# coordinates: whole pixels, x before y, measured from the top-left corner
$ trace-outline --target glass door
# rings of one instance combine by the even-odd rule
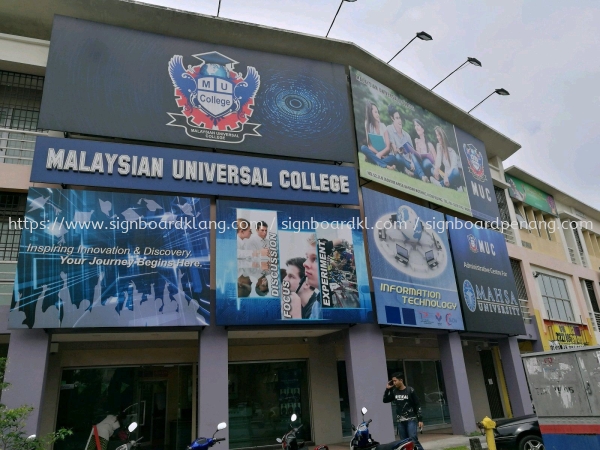
[[[436,361],[404,361],[405,369],[406,382],[409,386],[413,387],[420,401],[422,410],[424,424],[428,426],[433,425],[437,425],[446,423],[447,409],[447,404],[445,394],[440,387],[438,380],[438,373]]]

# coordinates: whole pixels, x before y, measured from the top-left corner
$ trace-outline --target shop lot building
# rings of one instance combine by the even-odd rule
[[[28,422],[28,432],[45,433],[62,426],[73,428],[74,435],[56,447],[82,447],[88,439],[91,425],[107,412],[133,405],[129,412],[140,424],[140,434],[152,448],[182,448],[198,435],[211,435],[219,421],[228,421],[226,446],[235,448],[271,445],[287,428],[289,415],[296,412],[304,426],[304,438],[319,443],[337,443],[348,437],[363,405],[374,420],[370,431],[379,442],[392,441],[394,432],[390,406],[381,402],[383,386],[393,372],[402,371],[422,402],[426,430],[451,427],[456,435],[476,431],[475,422],[487,415],[494,418],[516,416],[532,412],[520,356],[523,352],[597,343],[600,312],[597,301],[600,263],[600,238],[596,233],[600,213],[515,167],[504,170],[503,162],[520,146],[353,44],[117,0],[98,4],[94,1],[6,3],[0,6],[0,40],[0,186],[2,190],[2,301],[0,322],[4,352],[9,358],[7,379],[12,385],[1,397],[10,407],[26,403],[36,407]],[[413,110],[421,108],[483,143],[489,167],[481,198],[493,199],[501,220],[520,225],[503,231],[518,303],[517,319],[523,322],[521,334],[452,329],[449,315],[427,317],[428,326],[414,326],[427,315],[413,307],[414,323],[407,319],[409,312],[385,308],[387,320],[382,320],[374,280],[372,249],[386,238],[363,235],[369,292],[358,289],[363,280],[354,280],[361,300],[352,299],[351,283],[343,297],[360,303],[369,298],[364,321],[272,323],[225,323],[222,282],[228,267],[219,266],[224,259],[216,229],[207,235],[208,267],[196,282],[204,285],[204,323],[170,326],[38,326],[12,296],[21,232],[10,228],[8,222],[36,210],[26,196],[28,188],[85,191],[138,195],[180,195],[204,198],[213,221],[225,214],[216,201],[226,199],[249,212],[248,202],[257,196],[238,194],[165,189],[150,177],[140,178],[144,184],[122,186],[104,178],[96,184],[70,182],[73,171],[63,170],[64,178],[52,184],[30,180],[36,140],[48,137],[69,138],[73,149],[90,141],[105,145],[134,144],[141,153],[147,147],[157,147],[168,162],[168,152],[185,151],[220,158],[270,158],[294,171],[304,163],[319,163],[323,168],[357,171],[361,160],[360,185],[378,194],[474,222],[477,217],[374,181],[378,174],[364,176],[368,167],[355,142],[354,117],[366,108],[358,105],[358,79],[371,79],[404,97]],[[49,51],[57,62],[71,57],[56,44],[63,41],[51,34],[54,15],[80,19],[78,26],[95,27],[108,36],[105,26],[179,39],[186,48],[198,41],[196,53],[206,55],[212,45],[264,52],[262,58],[288,56],[331,64],[333,76],[343,67],[341,84],[348,109],[338,124],[352,143],[349,160],[327,157],[329,148],[317,148],[310,158],[290,147],[287,154],[269,140],[262,151],[241,149],[238,142],[188,141],[184,143],[156,139],[143,123],[132,138],[124,123],[117,133],[89,131],[98,125],[92,115],[82,128],[43,129],[38,120],[43,102],[72,97],[70,92],[55,90],[57,73],[46,73]],[[342,201],[307,200],[301,192],[291,199],[262,196],[262,204],[312,208],[341,206]],[[103,53],[106,42],[99,40],[75,56],[123,74]],[[116,97],[105,103],[119,109],[119,95],[127,95],[106,79],[107,87],[90,85]],[[284,112],[301,110],[306,97],[287,96]],[[269,138],[268,119],[256,101],[252,118],[261,117],[264,140]],[[451,270],[449,249],[444,263],[425,258],[429,270]],[[246,77],[252,62],[248,56],[234,67]],[[9,316],[21,311],[27,328],[16,328]],[[365,216],[362,199],[358,204],[337,208]],[[361,239],[353,233],[355,265],[359,267]],[[269,90],[266,72],[257,67],[261,82],[257,92]],[[164,114],[164,124],[180,111],[174,102]],[[391,264],[409,268],[400,249]],[[57,278],[52,288],[63,303],[62,280]],[[362,198],[365,191],[350,179],[349,190]],[[311,130],[284,129],[293,138],[299,131],[312,140]],[[64,116],[45,110],[46,117],[60,123]],[[74,288],[68,285],[69,299],[80,308]],[[172,71],[167,79],[169,92],[177,88]],[[167,74],[169,59],[155,63]],[[389,125],[388,111],[379,106],[381,117]],[[130,291],[131,311],[135,311],[135,292]],[[94,74],[81,67],[81,76],[93,78]],[[468,182],[455,196],[474,188]],[[416,131],[416,125],[405,123],[404,130]],[[92,161],[77,159],[78,169]],[[147,90],[155,81],[139,81]],[[194,59],[182,49],[187,65]],[[448,241],[436,244],[437,251],[448,246]],[[219,46],[221,57],[233,58]],[[53,303],[39,306],[52,312]],[[178,294],[165,288],[165,297]],[[246,135],[245,142],[262,138]],[[156,95],[153,90],[138,95]]]

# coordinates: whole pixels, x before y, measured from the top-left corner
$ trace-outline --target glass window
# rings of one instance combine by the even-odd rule
[[[277,445],[276,439],[281,437],[288,431],[292,414],[296,414],[298,418],[294,425],[303,425],[298,437],[299,441],[310,440],[311,436],[307,365],[306,361],[287,361],[289,362],[251,363],[233,363],[229,365],[229,447],[234,448]]]
[[[85,450],[94,439],[92,432],[93,426],[103,421],[112,420],[109,415],[116,416],[120,428],[113,425],[102,432],[108,436],[107,450],[114,450],[125,442],[127,426],[133,422],[138,423],[138,427],[131,435],[132,439],[142,438],[140,445],[155,450],[178,450],[183,449],[192,442],[192,415],[193,405],[192,396],[194,379],[192,365],[174,366],[113,367],[82,369],[64,369],[62,375],[56,426],[72,429],[74,434],[55,444],[55,450]]]
[[[546,308],[549,319],[563,321],[575,321],[572,306],[568,293],[565,279],[550,276],[545,274],[541,274],[538,278],[538,283],[543,296],[544,304]]]

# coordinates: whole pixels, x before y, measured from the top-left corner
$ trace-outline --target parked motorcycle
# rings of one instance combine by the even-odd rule
[[[126,440],[127,442],[117,447],[116,450],[132,450],[136,448],[139,444],[139,443],[143,438],[143,436],[136,440],[130,440],[129,438],[132,432],[136,430],[138,425],[136,422],[133,422],[128,426],[127,431],[127,436]]]
[[[222,422],[217,425],[217,429],[211,438],[200,437],[195,440],[191,445],[187,447],[187,450],[206,450],[213,446],[217,443],[225,440],[227,438],[219,438],[215,439],[214,435],[215,436],[218,431],[225,429],[228,425],[224,422]]]
[[[402,440],[400,440],[385,444],[381,444],[373,439],[369,431],[368,426],[372,421],[372,418],[365,422],[365,414],[369,411],[364,406],[361,410],[362,416],[362,422],[358,427],[352,426],[354,434],[350,442],[350,450],[414,450],[414,442],[409,438]]]
[[[303,425],[301,423],[299,427],[294,428],[293,424],[297,419],[297,415],[293,414],[290,419],[291,421],[290,426],[291,430],[285,434],[284,434],[283,438],[277,438],[276,441],[282,445],[282,450],[297,450],[303,447],[305,443],[303,442],[298,443],[297,438],[297,434],[300,429]],[[319,445],[314,448],[314,450],[329,450],[328,445]]]
[[[283,438],[276,438],[277,442],[281,444],[283,450],[298,450],[304,446],[304,442],[298,443],[297,438],[297,434],[300,429],[303,425],[301,424],[297,427],[294,428],[293,424],[297,419],[297,415],[293,414],[290,419],[291,421],[290,426],[291,430],[284,434]]]

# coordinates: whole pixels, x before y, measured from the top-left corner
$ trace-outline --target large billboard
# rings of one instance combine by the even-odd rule
[[[182,39],[55,15],[39,121],[40,128],[101,136],[119,137],[136,140],[236,150],[255,153],[323,160],[354,162],[355,152],[345,66],[329,63]]]
[[[235,325],[353,323],[373,322],[372,310],[363,238],[358,210],[354,209],[299,206],[225,201],[217,201],[217,220],[231,225],[222,233],[217,233],[216,264],[217,281],[216,300],[216,320],[218,325]]]
[[[358,158],[361,176],[464,214],[488,221],[496,221],[499,216],[491,175],[483,142],[428,111],[354,68],[350,68],[356,132],[359,151]]]
[[[459,290],[461,296],[463,317],[466,331],[517,335],[525,334],[525,330],[517,291],[504,236],[500,233],[489,229],[478,227],[471,223],[446,215],[451,247]]]
[[[558,214],[555,201],[552,195],[548,194],[533,186],[519,179],[505,173],[505,178],[509,186],[509,195],[514,199],[529,205],[551,215],[557,216]]]
[[[377,311],[377,319],[380,324],[427,328],[458,330],[464,330],[453,266],[443,214],[375,191],[362,188],[369,249],[370,266]]]
[[[205,326],[209,324],[210,278],[210,204],[208,199],[173,196],[31,188],[28,193],[26,219],[14,225],[23,228],[9,323],[9,328],[155,327],[164,326]]]
[[[89,186],[169,192],[185,192],[191,195],[199,194],[238,197],[314,202],[334,204],[358,204],[356,171],[354,167],[308,163],[277,159],[271,159],[156,147],[120,144],[98,141],[67,139],[39,136],[36,141],[30,181],[81,186]]]

